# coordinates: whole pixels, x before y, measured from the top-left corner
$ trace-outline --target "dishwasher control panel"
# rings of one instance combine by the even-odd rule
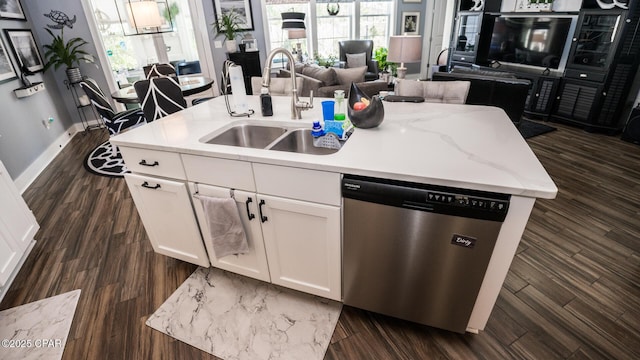
[[[448,187],[385,179],[381,179],[351,175],[344,175],[342,183],[342,196],[348,198],[427,212],[435,212],[457,216],[498,221],[503,221],[508,211],[510,195],[473,190]]]
[[[490,198],[475,197],[471,196],[430,191],[426,194],[426,201],[446,204],[455,205],[477,209],[482,209],[496,211],[502,211],[508,209],[508,201],[503,201]]]

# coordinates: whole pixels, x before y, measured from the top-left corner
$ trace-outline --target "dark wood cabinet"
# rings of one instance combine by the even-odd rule
[[[261,68],[259,52],[257,50],[252,52],[244,52],[228,53],[228,58],[236,64],[242,67],[243,74],[245,82],[245,86],[247,94],[252,95],[252,91],[251,78],[255,76],[260,77],[262,76],[262,68]]]
[[[525,114],[537,116],[540,116],[546,119],[551,115],[560,83],[560,77],[536,75],[525,73],[516,73],[517,77],[530,80],[532,85],[525,104]]]
[[[599,130],[615,133],[623,128],[631,108],[636,94],[630,94],[637,71],[640,54],[640,34],[638,30],[640,14],[640,7],[637,1],[629,3],[629,10],[616,9],[604,10],[582,10],[580,14],[561,87],[552,118],[582,124],[588,129]]]
[[[602,93],[602,87],[600,84],[584,81],[569,79],[563,79],[560,91],[560,95],[556,102],[555,115],[559,116],[571,122],[576,122],[584,124],[589,124],[592,120],[593,114],[593,110],[597,108],[600,102]]]
[[[473,64],[484,65],[488,65],[487,57],[490,41],[490,37],[495,19],[495,15],[487,14],[480,11],[462,11],[458,13],[456,24],[454,42],[452,45],[451,66],[461,65],[464,66],[470,66]]]

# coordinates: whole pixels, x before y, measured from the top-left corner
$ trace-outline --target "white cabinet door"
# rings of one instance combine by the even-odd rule
[[[264,239],[272,282],[279,285],[339,301],[341,300],[341,284],[340,207],[287,199],[259,194],[257,199],[259,208],[257,216],[261,219]]]
[[[39,226],[33,214],[20,194],[13,181],[6,170],[1,161],[0,164],[0,288],[8,283],[14,271],[32,242]]]
[[[185,183],[146,176],[131,174],[126,174],[125,178],[130,191],[155,252],[198,265],[205,267],[209,267],[209,261],[202,240],[196,219],[192,209],[189,192]]]
[[[212,265],[215,267],[257,279],[269,282],[270,280],[268,265],[263,240],[259,217],[257,213],[257,203],[255,193],[237,190],[234,190],[234,197],[237,204],[238,211],[247,237],[250,253],[239,255],[231,255],[216,259],[208,226],[203,208],[199,200],[194,197],[194,207],[197,215],[207,251]],[[230,189],[221,187],[198,184],[197,189],[198,193],[203,196],[219,197],[224,198],[230,196]],[[197,188],[193,183],[188,183],[193,194]]]
[[[15,241],[17,246],[22,250],[26,250],[30,243],[33,239],[39,227],[33,214],[20,194],[13,181],[0,161],[0,222],[4,223],[9,236]]]
[[[7,282],[9,278],[18,264],[24,251],[25,250],[20,249],[10,236],[2,223],[0,223],[0,287],[3,287]]]

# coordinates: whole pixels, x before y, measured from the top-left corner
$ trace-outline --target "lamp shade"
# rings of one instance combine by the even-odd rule
[[[281,13],[282,19],[282,29],[306,29],[304,20],[305,18],[305,13],[295,12],[285,12]]]
[[[129,3],[130,11],[130,22],[133,27],[139,28],[158,27],[162,26],[163,22],[158,5],[156,1],[138,1]]]
[[[289,29],[288,32],[288,39],[299,39],[306,38],[306,30],[304,29]]]
[[[400,63],[408,63],[421,62],[422,42],[421,36],[417,35],[403,35],[401,36],[390,36],[389,47],[387,58],[387,62]]]
[[[155,34],[173,31],[173,15],[169,8],[168,0],[113,0],[117,10],[119,21],[125,36],[148,34]]]

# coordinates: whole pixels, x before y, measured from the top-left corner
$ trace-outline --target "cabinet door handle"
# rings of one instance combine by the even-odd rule
[[[162,186],[159,184],[154,185],[156,186],[150,186],[148,182],[146,181],[140,186],[150,189],[158,189]]]
[[[139,162],[139,165],[146,166],[151,166],[149,167],[157,166],[159,165],[158,161],[154,161],[154,162],[150,164],[145,161],[144,159]]]
[[[259,205],[259,211],[262,224],[263,223],[267,221],[268,219],[267,217],[263,215],[262,207],[265,203],[265,201],[264,200],[260,200]]]
[[[249,205],[252,201],[252,198],[247,198],[246,203],[245,201],[247,215],[249,220],[253,220],[251,219],[255,218],[255,215],[250,212]]]

